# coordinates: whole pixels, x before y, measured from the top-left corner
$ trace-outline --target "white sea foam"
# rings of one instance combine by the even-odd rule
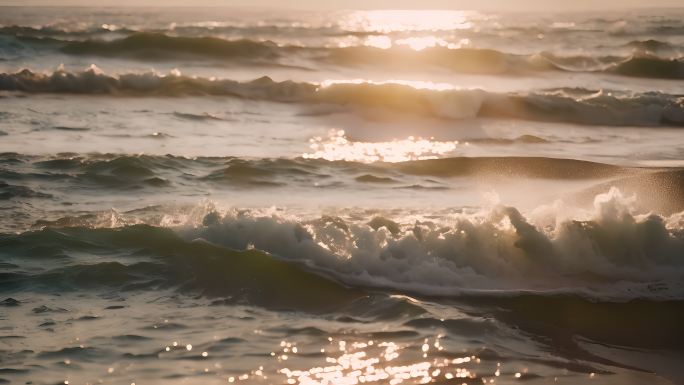
[[[328,217],[305,221],[282,214],[232,210],[207,216],[202,226],[182,227],[178,232],[190,239],[201,238],[214,243],[237,249],[258,248],[285,259],[305,263],[313,269],[332,276],[350,285],[380,287],[429,295],[498,294],[534,291],[550,293],[569,292],[604,299],[655,298],[683,298],[684,287],[681,283],[684,276],[684,240],[683,213],[667,217],[634,214],[633,208],[636,198],[625,196],[615,188],[595,198],[593,210],[575,212],[574,218],[568,218],[562,204],[541,207],[524,216],[517,208],[499,204],[473,213],[456,214],[439,220],[415,218],[393,221],[384,217],[357,221]]]

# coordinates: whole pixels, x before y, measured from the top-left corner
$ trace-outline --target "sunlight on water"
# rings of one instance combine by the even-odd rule
[[[384,81],[373,81],[366,79],[336,80],[329,79],[320,83],[320,88],[326,88],[338,84],[370,84],[374,85],[395,84],[408,86],[417,89],[424,89],[438,91],[452,90],[457,89],[453,85],[446,83],[427,81],[407,80],[395,79]]]
[[[383,49],[388,49],[393,47],[392,39],[386,36],[369,36],[363,41],[363,45],[365,46]]]
[[[457,384],[498,383],[534,378],[526,365],[504,363],[482,357],[476,352],[465,349],[456,352],[444,345],[448,340],[442,333],[410,342],[403,342],[379,339],[339,338],[329,336],[316,343],[285,339],[280,341],[276,348],[267,355],[268,359],[254,362],[254,369],[231,370],[230,366],[213,357],[206,351],[192,356],[201,364],[189,370],[213,376],[225,383],[272,383],[298,385],[310,385],[399,384],[453,383]],[[193,347],[174,340],[157,355],[159,359],[176,361],[182,357],[187,357]],[[108,367],[107,374],[126,373],[130,368]],[[212,378],[205,383],[216,383]]]
[[[352,13],[340,22],[340,25],[347,30],[387,33],[401,31],[428,31],[451,30],[460,30],[469,29],[473,26],[470,20],[478,15],[477,12],[470,11],[446,10],[375,10],[371,11],[360,11]]]
[[[348,36],[341,38],[333,39],[337,42],[332,45],[340,48],[353,47],[359,45],[382,49],[389,49],[395,47],[408,48],[417,51],[421,51],[427,48],[432,48],[439,47],[453,49],[457,49],[471,46],[471,40],[467,38],[462,38],[455,41],[449,41],[443,38],[431,35],[427,36],[418,36],[395,39],[385,35],[373,35],[362,38],[352,36]]]
[[[335,341],[329,337],[330,347],[321,349],[321,353],[326,353],[326,365],[303,369],[282,368],[278,371],[287,377],[287,384],[308,385],[330,384],[334,385],[370,383],[390,384],[394,385],[403,383],[422,384],[443,380],[459,379],[470,381],[479,378],[473,367],[479,364],[480,360],[475,356],[466,356],[447,359],[443,354],[444,349],[440,342],[441,335],[433,340],[427,338],[420,347],[420,351],[416,352],[416,346],[402,345],[389,341],[377,342],[372,340],[361,342]],[[403,350],[413,352],[421,358],[407,360],[402,357]],[[291,343],[282,344],[284,353],[277,357],[281,357],[294,349]]]
[[[317,137],[310,139],[312,152],[301,155],[306,159],[324,159],[330,161],[351,161],[368,163],[377,162],[400,162],[418,160],[433,159],[454,151],[460,145],[458,141],[441,142],[430,139],[417,138],[412,136],[405,139],[382,142],[358,142],[350,141],[345,135],[345,130],[332,130],[327,138]]]
[[[396,40],[394,44],[407,46],[413,50],[420,51],[429,48],[440,46],[447,46],[450,44],[442,39],[432,36],[428,36],[424,37],[414,37]]]
[[[471,41],[465,37],[456,42],[449,42],[443,39],[432,36],[426,36],[424,37],[413,37],[395,40],[393,43],[398,46],[404,46],[416,51],[421,51],[427,48],[441,47],[451,49],[458,49],[468,47],[471,45]]]

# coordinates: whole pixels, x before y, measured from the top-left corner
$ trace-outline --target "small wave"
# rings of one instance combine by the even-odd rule
[[[649,52],[668,51],[677,47],[669,42],[652,39],[648,39],[646,40],[635,40],[630,42],[626,44],[627,47],[635,49],[642,52]]]
[[[51,198],[52,195],[33,190],[29,187],[16,185],[11,185],[4,182],[0,181],[0,200],[6,200],[14,198]]]
[[[0,90],[34,93],[63,93],[156,96],[220,95],[239,98],[301,104],[310,108],[328,105],[353,109],[382,109],[404,114],[410,114],[443,119],[463,119],[479,117],[507,118],[600,125],[655,126],[663,125],[684,126],[684,99],[680,96],[654,92],[638,94],[603,90],[598,91],[557,89],[524,94],[518,93],[500,94],[477,90],[440,90],[420,89],[398,83],[337,83],[326,85],[288,81],[277,82],[267,77],[245,82],[183,76],[177,72],[167,75],[148,73],[111,76],[105,74],[95,67],[81,72],[56,71],[50,74],[35,73],[29,70],[0,74]]]
[[[485,48],[450,48],[441,46],[426,48],[419,51],[400,45],[386,49],[364,46],[340,47],[322,47],[282,45],[269,41],[246,39],[230,40],[209,36],[192,37],[170,35],[158,32],[132,32],[122,38],[111,40],[59,40],[60,34],[46,37],[35,30],[18,27],[7,27],[4,33],[24,44],[46,45],[52,49],[56,48],[65,54],[128,58],[143,60],[161,60],[206,59],[272,66],[283,66],[306,69],[300,65],[302,61],[308,61],[312,67],[319,65],[350,67],[382,65],[384,69],[417,70],[423,71],[427,68],[438,68],[461,73],[498,75],[507,74],[533,73],[539,71],[604,72],[627,76],[670,79],[684,79],[681,59],[662,58],[651,54],[673,49],[668,43],[655,40],[633,41],[626,45],[648,56],[621,57],[617,56],[563,56],[545,52],[529,55],[514,54]]]
[[[589,180],[633,175],[637,172],[633,169],[587,161],[534,157],[457,157],[396,162],[361,163],[350,161],[329,161],[324,159],[308,158],[284,159],[280,158],[246,159],[228,157],[220,158],[189,158],[170,156],[133,156],[99,155],[76,157],[67,155],[60,157],[23,156],[13,164],[0,167],[0,175],[8,179],[28,181],[40,184],[56,183],[78,189],[104,189],[111,193],[119,191],[127,193],[132,190],[145,188],[160,189],[179,184],[191,182],[195,184],[218,184],[239,187],[273,187],[302,184],[307,186],[328,181],[334,174],[338,181],[351,184],[361,183],[382,186],[412,185],[417,182],[416,177],[457,178],[461,177],[494,178],[526,178],[560,180]],[[0,192],[6,192],[8,197],[51,197],[24,187],[0,183]],[[13,158],[11,154],[0,156],[0,161]],[[442,184],[434,188],[445,188]]]
[[[537,157],[484,157],[470,158],[462,157],[460,158],[447,158],[405,162],[391,165],[402,172],[411,175],[446,177],[465,176],[484,176],[489,175],[567,180],[580,179],[603,178],[621,174],[627,170],[618,166],[593,162],[569,159],[560,159]]]
[[[12,36],[31,37],[61,38],[68,37],[90,37],[94,35],[105,34],[114,34],[112,33],[123,34],[132,33],[136,31],[128,28],[109,29],[101,25],[95,26],[90,26],[86,28],[78,28],[70,29],[47,25],[41,26],[10,25],[0,27],[0,34]]]
[[[333,48],[313,58],[328,64],[342,66],[373,66],[383,62],[383,66],[391,68],[408,69],[442,68],[457,72],[476,74],[503,74],[537,70],[533,67],[526,64],[525,56],[509,54],[490,49],[466,48],[451,49],[444,47],[427,48],[421,51],[416,51],[407,47],[400,46],[388,49],[361,46],[357,47]]]
[[[165,177],[173,171],[177,177],[182,173],[181,164],[192,166],[188,163],[183,163],[170,157],[95,155],[90,157],[80,157],[68,155],[53,157],[22,157],[15,162],[11,171],[8,166],[0,168],[0,175],[8,179],[23,180],[29,180],[40,183],[63,182],[75,187],[88,188],[96,187],[110,189],[108,191],[137,189],[147,187],[163,188],[171,184]],[[0,190],[12,197],[51,197],[51,195],[31,191],[25,187],[8,185],[0,182]],[[24,169],[25,165],[36,168],[31,170]],[[7,159],[9,155],[0,155],[0,159]],[[198,160],[197,164],[201,166],[203,162]]]
[[[68,131],[89,131],[90,129],[91,128],[86,127],[82,127],[62,126],[54,126],[53,128],[57,130]]]
[[[684,79],[684,63],[681,58],[658,57],[653,54],[657,49],[663,49],[662,43],[654,41],[646,41],[642,42],[633,42],[638,49],[645,51],[628,57],[611,56],[601,57],[586,56],[564,57],[546,53],[531,56],[529,60],[540,69],[550,69],[574,72],[583,72],[606,73],[632,77],[647,78],[670,79],[677,80]]]
[[[178,118],[187,120],[196,121],[220,121],[224,119],[208,113],[198,114],[179,112],[174,112],[173,115]]]
[[[397,183],[397,181],[391,178],[387,177],[376,176],[371,174],[365,174],[356,178],[357,182],[368,183],[373,183],[388,184]]]
[[[667,59],[651,56],[646,56],[636,57],[636,56],[612,65],[607,71],[621,75],[636,77],[670,79],[684,79],[684,61],[681,59]]]
[[[60,49],[65,53],[77,55],[94,55],[110,57],[131,57],[143,59],[177,59],[183,56],[198,56],[219,59],[228,59],[251,60],[257,59],[266,61],[278,59],[281,55],[279,48],[274,42],[260,42],[249,40],[227,40],[210,37],[200,37],[196,38],[184,37],[176,37],[155,33],[137,33],[122,39],[111,41],[90,40],[86,41],[70,42]]]
[[[143,30],[133,26],[95,25],[77,25],[72,28],[64,28],[53,25],[36,26],[16,25],[9,25],[0,27],[0,34],[15,36],[66,38],[78,38],[85,39],[104,36],[124,37],[139,34],[165,34],[171,36],[176,36],[192,38],[208,36],[234,36],[238,37],[255,36],[278,36],[313,37],[327,36],[331,37],[342,36],[358,36],[362,37],[377,34],[377,32],[355,31],[345,30],[334,26],[324,27],[300,26],[288,24],[284,25],[248,25],[236,24],[206,25],[200,24],[174,24],[166,28],[147,28]]]
[[[543,138],[533,135],[522,135],[513,139],[505,138],[475,138],[467,140],[467,142],[472,143],[477,143],[499,145],[526,144],[536,144],[549,143],[549,141]]]
[[[33,93],[113,94],[127,94],[172,96],[207,95],[218,95],[287,102],[301,100],[315,91],[317,86],[309,83],[297,83],[290,81],[276,82],[266,77],[243,83],[231,80],[221,80],[183,76],[177,71],[165,76],[153,72],[124,74],[119,76],[108,76],[93,65],[89,70],[78,72],[69,72],[61,69],[49,74],[36,73],[29,70],[24,70],[14,73],[0,73],[0,90],[9,91],[19,91]]]

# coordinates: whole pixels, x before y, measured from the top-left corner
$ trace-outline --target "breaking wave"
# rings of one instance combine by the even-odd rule
[[[152,72],[123,74],[118,76],[109,76],[94,66],[87,70],[79,72],[69,72],[61,69],[49,74],[33,72],[29,70],[0,74],[0,90],[33,93],[56,93],[167,96],[220,95],[248,99],[301,104],[310,107],[325,105],[341,106],[350,109],[381,109],[442,119],[463,119],[479,117],[508,118],[599,125],[657,126],[661,125],[684,126],[684,98],[680,95],[671,95],[657,92],[641,93],[629,93],[616,91],[576,89],[555,89],[526,93],[497,94],[480,90],[440,90],[420,89],[398,83],[337,83],[326,85],[288,81],[277,82],[265,77],[247,82],[183,76],[177,71],[164,75]]]
[[[636,197],[626,197],[614,188],[595,197],[592,210],[566,217],[558,205],[542,206],[525,214],[514,207],[497,204],[479,211],[457,213],[437,219],[433,217],[404,219],[379,216],[353,219],[329,216],[306,220],[269,210],[236,210],[218,211],[210,205],[201,208],[183,225],[172,230],[139,224],[117,227],[127,222],[111,222],[112,228],[46,228],[40,231],[1,236],[2,251],[18,258],[54,258],[43,248],[36,250],[32,245],[51,245],[58,258],[78,258],[79,251],[100,254],[106,249],[131,252],[126,259],[92,265],[64,267],[39,274],[35,280],[18,273],[5,273],[4,286],[38,285],[126,285],[129,289],[174,286],[219,295],[245,295],[244,299],[262,301],[261,295],[270,298],[290,298],[293,290],[326,290],[343,299],[354,292],[333,281],[358,289],[377,288],[426,296],[482,296],[506,297],[522,294],[552,295],[569,294],[606,301],[625,301],[637,298],[667,300],[684,298],[684,213],[665,216],[633,214]],[[259,249],[275,257],[253,251],[236,252],[228,250]],[[152,262],[138,260],[145,255],[160,257]]]
[[[350,223],[334,216],[304,223],[283,217],[234,212],[208,214],[202,227],[179,230],[184,237],[205,239],[211,242],[238,249],[252,247],[292,260],[304,259],[311,266],[329,273],[350,284],[392,288],[432,295],[449,295],[482,291],[579,291],[589,296],[644,297],[680,297],[684,294],[681,279],[684,273],[684,237],[681,214],[666,217],[632,215],[630,209],[633,198],[623,196],[616,188],[595,197],[594,210],[581,219],[563,219],[554,215],[553,208],[541,207],[527,217],[515,208],[499,205],[479,213],[456,215],[442,223],[422,220],[402,224],[383,217],[369,218],[367,223]]]

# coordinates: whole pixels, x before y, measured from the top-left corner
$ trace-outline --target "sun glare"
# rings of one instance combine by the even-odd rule
[[[472,24],[469,20],[478,13],[471,11],[445,10],[375,10],[371,11],[364,11],[352,12],[340,22],[340,26],[348,30],[383,33],[415,31],[429,31],[462,30],[471,28]]]
[[[338,84],[371,84],[376,85],[393,84],[397,84],[419,89],[423,89],[437,91],[444,91],[457,89],[454,86],[448,83],[425,81],[407,80],[395,79],[384,81],[373,81],[366,79],[336,80],[330,79],[320,83],[320,88],[326,88]]]
[[[344,130],[332,130],[327,138],[317,137],[311,139],[310,143],[311,152],[301,155],[306,159],[322,159],[330,161],[348,161],[368,163],[379,162],[400,162],[418,160],[434,159],[457,150],[459,141],[436,141],[432,138],[426,139],[411,136],[405,139],[382,142],[356,142],[348,139]]]

